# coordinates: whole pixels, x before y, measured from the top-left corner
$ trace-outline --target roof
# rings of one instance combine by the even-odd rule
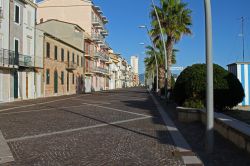
[[[227,65],[228,66],[236,65],[239,64],[250,64],[250,62],[235,62]]]
[[[62,22],[63,23],[73,25],[75,26],[84,32],[86,31],[78,25],[77,24],[64,21],[63,21],[56,19],[49,19],[45,21],[38,24],[38,25],[41,24],[42,24],[52,21]]]
[[[44,32],[44,35],[56,40],[60,42],[73,48],[79,51],[80,52],[85,53],[84,50],[82,50],[64,41],[63,40],[56,37],[46,32]]]

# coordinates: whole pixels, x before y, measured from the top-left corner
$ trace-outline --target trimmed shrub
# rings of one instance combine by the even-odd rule
[[[180,75],[177,80],[173,92],[173,97],[176,103],[181,106],[197,106],[194,108],[198,108],[205,105],[206,93],[206,64],[196,64],[186,68]],[[244,90],[242,86],[237,77],[230,73],[219,65],[214,64],[214,107],[220,110],[231,108],[243,101],[244,97]]]

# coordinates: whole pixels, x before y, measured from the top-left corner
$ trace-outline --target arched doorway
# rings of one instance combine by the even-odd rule
[[[58,93],[58,73],[56,69],[54,72],[54,93]]]

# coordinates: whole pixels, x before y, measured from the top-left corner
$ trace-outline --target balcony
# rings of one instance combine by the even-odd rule
[[[101,67],[94,67],[93,70],[93,72],[100,74],[108,75],[109,74],[109,70]]]
[[[103,48],[109,48],[109,44],[105,41],[102,41],[104,42],[100,44],[100,47]]]
[[[92,17],[92,24],[95,28],[100,29],[104,29],[104,25],[102,21],[100,19],[96,17]]]
[[[6,68],[11,68],[16,67],[17,69],[18,65],[18,61],[15,57],[15,52],[13,51],[8,50],[4,49],[1,49],[0,52],[0,66]]]
[[[34,63],[32,61],[32,57],[31,56],[19,54],[18,57],[19,61],[18,62],[18,66],[20,67],[27,68],[34,67]]]
[[[0,24],[2,22],[3,18],[3,9],[4,8],[0,7]]]
[[[96,42],[97,44],[101,44],[104,43],[104,39],[102,35],[98,34],[92,34],[92,40]]]
[[[101,34],[105,36],[108,36],[109,32],[108,34],[108,30],[104,29],[102,31],[101,29]]]
[[[102,61],[108,62],[109,61],[109,57],[105,54],[101,52],[96,52],[94,55],[94,56],[96,59],[100,59]]]
[[[77,66],[77,64],[72,62],[68,62],[67,65],[66,69],[69,70],[76,70]]]

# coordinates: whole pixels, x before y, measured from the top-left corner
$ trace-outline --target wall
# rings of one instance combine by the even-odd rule
[[[82,6],[85,5],[89,5],[89,3],[79,0],[72,0],[68,1],[62,0],[49,0],[51,1],[46,1],[38,3],[39,8],[38,9],[38,21],[39,23],[41,18],[44,21],[51,19],[56,19],[76,24],[83,28],[89,34],[91,34],[91,25],[92,27],[91,20],[91,13],[92,7],[90,6]],[[62,8],[58,7],[54,8],[41,8],[39,7],[50,6],[57,6],[60,5],[71,6],[78,5],[78,7],[72,7]]]

